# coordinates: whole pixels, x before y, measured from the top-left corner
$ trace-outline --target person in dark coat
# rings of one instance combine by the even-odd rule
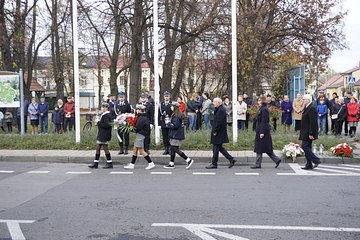
[[[119,115],[132,112],[131,106],[127,100],[125,98],[125,93],[123,92],[119,92],[117,101],[113,104],[113,114],[115,114],[115,116],[119,116]],[[119,149],[118,155],[122,154],[126,155],[128,154],[129,144],[129,131],[126,131],[123,129],[118,128],[117,130],[120,137],[121,141],[118,141],[120,150]],[[111,104],[108,105],[111,106]]]
[[[219,155],[219,151],[222,154],[230,161],[229,168],[233,167],[236,161],[227,151],[223,146],[224,143],[228,143],[229,141],[227,133],[227,129],[226,110],[222,104],[221,98],[213,98],[213,104],[215,108],[214,114],[214,118],[211,133],[211,143],[213,146],[213,152],[212,163],[208,166],[205,167],[208,169],[213,169],[217,168],[218,159]]]
[[[97,169],[99,161],[101,147],[104,150],[107,161],[106,165],[102,168],[106,169],[113,168],[113,164],[112,162],[111,155],[108,148],[109,141],[111,140],[112,125],[113,119],[111,114],[109,110],[109,104],[105,102],[103,103],[102,104],[102,113],[97,119],[96,117],[95,124],[96,124],[98,128],[98,132],[96,140],[96,149],[95,158],[94,162],[90,165],[88,167],[93,169]]]
[[[302,140],[302,149],[304,150],[306,161],[306,165],[301,169],[310,170],[317,167],[321,162],[319,158],[312,152],[312,141],[318,139],[318,124],[317,117],[318,115],[316,107],[312,103],[312,96],[306,93],[303,97],[305,107],[302,116],[301,123],[301,128],[300,133],[299,140]]]
[[[342,131],[343,125],[347,118],[347,106],[345,102],[343,97],[340,97],[338,100],[338,104],[334,105],[333,110],[333,114],[337,114],[337,118],[335,120],[335,135],[341,135]]]
[[[288,132],[290,132],[290,127],[292,123],[292,112],[293,108],[292,103],[289,99],[289,96],[285,95],[282,102],[281,101],[281,105],[282,115],[281,122],[284,126],[284,129],[285,133]]]
[[[140,104],[144,105],[145,107],[145,115],[148,119],[150,124],[149,123],[149,128],[145,137],[144,142],[144,150],[149,154],[150,154],[149,147],[150,149],[151,138],[150,140],[151,132],[152,127],[153,129],[154,123],[154,105],[152,105],[149,101],[148,96],[146,93],[142,93],[140,96]]]
[[[261,168],[262,158],[262,154],[265,153],[275,162],[275,169],[280,165],[281,159],[275,154],[273,150],[272,139],[270,132],[270,114],[269,110],[267,106],[267,98],[263,95],[260,99],[261,105],[257,115],[257,123],[256,127],[255,146],[254,151],[256,154],[256,164],[250,167],[254,169],[257,168]]]
[[[151,159],[148,153],[144,150],[144,146],[145,146],[144,140],[150,129],[149,124],[150,126],[150,122],[146,114],[146,106],[145,106],[141,104],[137,104],[136,107],[136,111],[137,117],[135,129],[136,135],[135,134],[134,147],[133,154],[131,163],[128,164],[123,167],[126,169],[133,169],[135,168],[135,164],[138,154],[138,152],[143,156],[148,163],[148,166],[144,169],[149,170],[155,167],[154,163]]]
[[[173,112],[170,119],[168,119],[165,123],[168,127],[169,128],[170,150],[170,156],[171,156],[169,164],[163,167],[168,169],[168,168],[172,169],[176,166],[174,164],[175,158],[175,154],[177,154],[185,160],[187,165],[186,170],[190,168],[194,161],[188,157],[187,156],[187,155],[180,150],[180,145],[181,147],[182,142],[185,138],[183,119],[185,117],[183,112],[179,109],[180,105],[178,102],[172,102],[171,107],[172,112]]]
[[[170,96],[170,92],[166,91],[163,94],[164,101],[160,103],[159,110],[158,109],[159,112],[158,123],[161,128],[162,135],[164,147],[164,150],[163,155],[171,154],[170,153],[170,149],[169,128],[166,124],[165,122],[169,120],[172,114]]]
[[[40,103],[38,105],[39,113],[40,131],[42,133],[48,133],[48,116],[49,106],[48,102],[45,101],[45,97],[43,94],[40,99]]]
[[[55,133],[62,133],[63,131],[64,114],[63,109],[63,102],[60,98],[55,105],[52,114],[52,121],[54,125],[54,129]]]

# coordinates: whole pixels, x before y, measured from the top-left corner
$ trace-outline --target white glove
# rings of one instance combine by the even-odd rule
[[[152,124],[150,124],[150,129],[153,129],[154,125]]]

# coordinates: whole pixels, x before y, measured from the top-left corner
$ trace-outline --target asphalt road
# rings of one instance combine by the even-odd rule
[[[203,163],[194,164],[193,168],[186,170],[184,165],[170,170],[159,166],[149,171],[144,170],[145,165],[138,165],[130,172],[117,165],[114,169],[89,170],[86,165],[79,164],[17,163],[0,162],[0,239],[70,240],[75,239],[124,239],[137,240],[174,239],[178,240],[195,239],[199,240],[228,239],[240,240],[249,239],[289,239],[293,240],[314,239],[360,239],[360,165],[329,165],[309,174],[298,169],[296,165],[282,164],[278,169],[274,169],[272,164],[264,164],[262,169],[253,170],[246,166],[238,166],[229,170],[225,164],[214,170],[206,170]],[[145,161],[139,159],[139,164]]]

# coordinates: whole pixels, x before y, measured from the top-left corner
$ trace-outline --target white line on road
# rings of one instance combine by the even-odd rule
[[[49,171],[30,171],[26,173],[33,174],[46,174],[51,172]]]
[[[212,172],[194,172],[191,174],[196,175],[216,175],[216,173]]]
[[[125,175],[130,175],[134,173],[132,172],[111,172],[108,174],[114,174],[115,175],[117,174],[122,175],[120,174]]]
[[[66,172],[66,174],[91,174],[91,172],[76,172],[68,171],[70,172]]]
[[[337,173],[324,173],[314,172],[310,174],[306,173],[277,173],[277,175],[282,176],[322,176],[326,177],[333,176],[340,176],[349,177],[360,176],[360,174],[354,173],[345,174]]]
[[[297,226],[282,226],[260,225],[233,225],[211,224],[194,224],[172,223],[155,223],[151,225],[157,227],[184,227],[211,228],[218,228],[239,229],[252,229],[273,230],[295,230],[316,231],[322,231],[343,232],[360,232],[360,228],[355,228],[333,227],[319,227]]]
[[[346,164],[342,164],[341,166],[349,167],[360,168],[360,165],[356,165]]]
[[[151,172],[152,175],[170,175],[173,173],[171,172]]]
[[[7,226],[10,234],[11,239],[18,240],[24,240],[26,239],[22,232],[22,231],[19,224],[22,223],[32,223],[36,221],[34,220],[6,220],[0,219],[0,223],[6,223]]]
[[[321,166],[323,167],[337,169],[349,170],[356,171],[360,171],[360,168],[355,168],[347,167],[337,166],[323,165]]]
[[[251,176],[257,176],[260,174],[258,173],[235,173],[235,175],[246,176],[250,175]]]
[[[9,171],[1,170],[0,173],[14,173],[14,171]]]
[[[318,170],[331,172],[338,173],[347,174],[350,172],[346,171],[331,169],[327,169],[326,167],[320,166],[313,171],[315,172],[319,171]]]

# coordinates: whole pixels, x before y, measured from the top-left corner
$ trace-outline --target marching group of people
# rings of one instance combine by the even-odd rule
[[[208,94],[203,94],[204,101],[200,109],[195,94],[192,94],[186,105],[180,96],[177,101],[172,103],[170,93],[166,91],[163,95],[163,100],[159,106],[159,124],[161,128],[164,147],[164,154],[170,154],[170,162],[163,168],[175,168],[175,155],[177,154],[186,161],[186,169],[190,168],[194,161],[179,149],[185,137],[186,120],[188,123],[189,132],[197,129],[194,127],[198,111],[202,114],[205,124],[205,129],[211,129],[211,136],[210,141],[213,147],[212,163],[205,168],[210,169],[217,168],[218,164],[219,152],[229,161],[229,168],[233,167],[237,161],[224,148],[223,144],[228,143],[227,126],[231,125],[229,118],[231,112],[229,97],[224,95],[223,99],[217,97],[210,101]],[[154,123],[154,114],[155,108],[152,98],[144,92],[135,108],[137,119],[135,129],[135,137],[131,163],[124,166],[125,169],[134,169],[138,154],[142,155],[148,163],[147,170],[156,167],[149,154],[150,140],[150,133]],[[96,152],[94,161],[89,168],[98,168],[101,147],[105,152],[107,162],[104,168],[113,168],[111,157],[108,147],[111,136],[112,123],[117,115],[132,112],[132,107],[125,97],[125,93],[120,92],[116,101],[114,96],[108,95],[108,101],[102,104],[102,113],[97,123],[98,129]],[[305,169],[311,169],[317,167],[321,160],[311,152],[312,141],[318,138],[318,118],[320,114],[313,103],[311,95],[303,95],[301,99],[303,106],[299,107],[294,103],[294,110],[302,116],[295,127],[300,131],[300,137],[307,161]],[[256,103],[259,107],[254,124],[256,132],[254,150],[256,154],[256,163],[250,168],[261,168],[262,154],[265,153],[274,161],[276,169],[281,162],[281,158],[274,153],[272,144],[270,118],[270,111],[268,107],[273,99],[265,96],[260,96]],[[243,96],[239,96],[237,105],[237,114],[243,116],[236,126],[240,129],[246,129],[246,105]],[[117,130],[120,137],[119,142],[120,149],[119,154],[128,154],[129,144],[129,132],[119,127]],[[282,124],[286,123],[291,116],[293,105],[287,97],[282,101],[283,111]],[[206,124],[208,117],[203,115],[212,115],[211,124]],[[290,103],[291,110],[285,110]],[[214,112],[203,113],[210,110]]]

